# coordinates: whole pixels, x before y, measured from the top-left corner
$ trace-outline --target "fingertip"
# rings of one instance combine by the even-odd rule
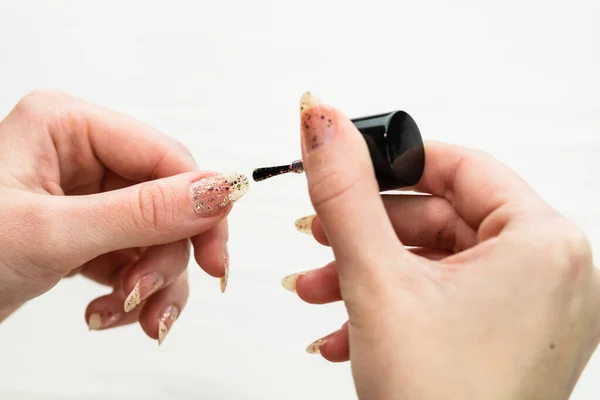
[[[307,216],[300,218],[298,218],[294,223],[296,230],[307,235],[311,235],[312,233],[312,228],[313,222],[316,216],[315,214]]]
[[[335,267],[335,263],[331,263],[324,267],[316,270],[301,273],[296,280],[295,285],[295,291],[302,300],[310,304],[325,304],[342,300],[339,286],[338,275]]]
[[[338,344],[332,344],[329,342],[324,346],[323,346],[320,353],[323,358],[328,361],[334,363],[340,363],[349,361],[349,349],[341,349]]]
[[[338,330],[326,336],[315,341],[308,346],[306,350],[308,354],[319,354],[328,361],[336,363],[349,361],[350,355],[349,342],[348,327],[346,323]]]
[[[146,335],[162,344],[174,323],[180,316],[187,302],[189,294],[189,287],[187,274],[183,274],[176,282],[154,295],[146,301],[140,314],[139,320],[140,324]]]
[[[331,362],[339,363],[349,361],[350,353],[348,323],[345,323],[339,330],[330,335],[326,344],[321,350],[321,356]]]
[[[329,242],[325,232],[321,223],[317,215],[315,214],[297,219],[294,223],[296,230],[304,234],[309,235],[314,237],[317,242],[325,246],[329,246]]]
[[[123,299],[121,294],[117,292],[116,292],[97,298],[90,302],[87,307],[85,313],[85,319],[89,331],[104,330],[120,326],[129,324],[137,320],[138,312],[133,312],[126,315],[123,311]]]
[[[313,236],[317,242],[325,246],[330,246],[329,240],[321,222],[319,218],[317,218],[319,217],[315,218],[312,224],[312,232]]]
[[[226,268],[229,264],[229,254],[227,246],[228,236],[228,224],[225,218],[221,223],[201,234],[196,236],[191,239],[194,250],[194,257],[198,265],[209,275],[215,278],[222,278],[226,276],[227,272]]]

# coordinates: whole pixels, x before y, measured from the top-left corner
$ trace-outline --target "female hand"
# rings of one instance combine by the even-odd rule
[[[22,99],[0,125],[0,318],[27,301],[51,289],[61,278],[78,273],[113,288],[111,293],[91,301],[85,313],[90,329],[105,329],[139,321],[147,335],[161,342],[187,301],[188,285],[186,270],[192,240],[196,260],[209,275],[221,278],[221,289],[225,289],[228,274],[227,231],[226,217],[234,202],[246,192],[248,180],[240,174],[221,175],[199,171],[191,155],[184,146],[147,126],[127,117],[57,92],[36,92]]]
[[[522,180],[494,159],[480,152],[443,144],[427,144],[425,173],[414,190],[430,195],[380,196],[365,142],[350,121],[338,111],[320,102],[308,93],[302,99],[303,158],[312,202],[319,217],[299,220],[299,228],[311,231],[319,242],[332,245],[335,261],[323,268],[285,278],[283,284],[309,303],[319,304],[344,300],[350,320],[341,329],[313,343],[308,349],[332,361],[350,360],[360,399],[567,399],[600,338],[598,273],[593,267],[590,246],[581,231],[542,201]]]

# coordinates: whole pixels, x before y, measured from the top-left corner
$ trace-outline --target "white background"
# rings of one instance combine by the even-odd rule
[[[155,126],[189,146],[203,168],[250,173],[253,167],[291,161],[299,157],[298,105],[301,92],[311,90],[352,117],[396,109],[406,110],[416,119],[424,137],[485,149],[522,174],[550,203],[581,226],[589,236],[597,253],[600,248],[600,194],[597,174],[600,170],[600,4],[597,0],[483,1],[268,1],[264,0],[176,1],[0,1],[0,6],[0,114],[5,115],[19,98],[35,88],[55,88],[132,115]],[[0,399],[7,399],[70,399],[355,399],[349,365],[332,365],[304,352],[305,345],[346,321],[342,306],[308,306],[279,286],[283,275],[323,265],[331,259],[330,252],[293,230],[294,219],[312,212],[303,176],[291,176],[255,185],[231,213],[231,275],[227,293],[221,296],[218,283],[191,264],[192,294],[187,308],[160,349],[135,326],[104,332],[88,332],[83,316],[87,303],[107,290],[79,279],[64,281],[54,291],[32,302],[0,326]],[[572,398],[600,399],[600,359],[597,355],[587,368]]]

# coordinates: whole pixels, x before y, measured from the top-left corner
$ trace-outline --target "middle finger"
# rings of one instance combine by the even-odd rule
[[[400,241],[406,246],[412,246],[446,250],[457,252],[473,247],[477,242],[477,232],[464,221],[449,202],[444,198],[428,195],[383,195],[382,199],[389,217]],[[307,216],[296,221],[296,228],[303,233],[312,234],[319,243],[329,245],[326,234],[317,216]]]

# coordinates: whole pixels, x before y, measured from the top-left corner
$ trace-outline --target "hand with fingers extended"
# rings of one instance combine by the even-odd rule
[[[36,92],[22,99],[0,125],[0,275],[0,320],[25,302],[51,289],[61,278],[78,273],[113,288],[112,293],[90,302],[85,315],[90,329],[99,330],[139,322],[147,335],[161,342],[186,303],[188,294],[187,267],[192,243],[197,261],[208,274],[221,280],[221,291],[225,290],[229,265],[227,249],[228,231],[226,217],[235,201],[244,195],[249,181],[241,174],[220,174],[199,171],[193,158],[184,146],[147,126],[127,117],[57,92]]]
[[[365,142],[350,121],[337,110],[308,93],[302,98],[301,121],[303,158],[310,194],[317,216],[297,220],[297,227],[333,249],[335,261],[323,268],[288,276],[282,284],[308,303],[320,304],[344,300],[350,320],[340,329],[311,344],[307,350],[332,361],[350,361],[360,399],[567,399],[600,339],[600,283],[587,240],[580,230],[541,200],[527,184],[502,164],[481,152],[450,145],[426,143],[424,176],[413,190],[424,194],[380,195]]]

